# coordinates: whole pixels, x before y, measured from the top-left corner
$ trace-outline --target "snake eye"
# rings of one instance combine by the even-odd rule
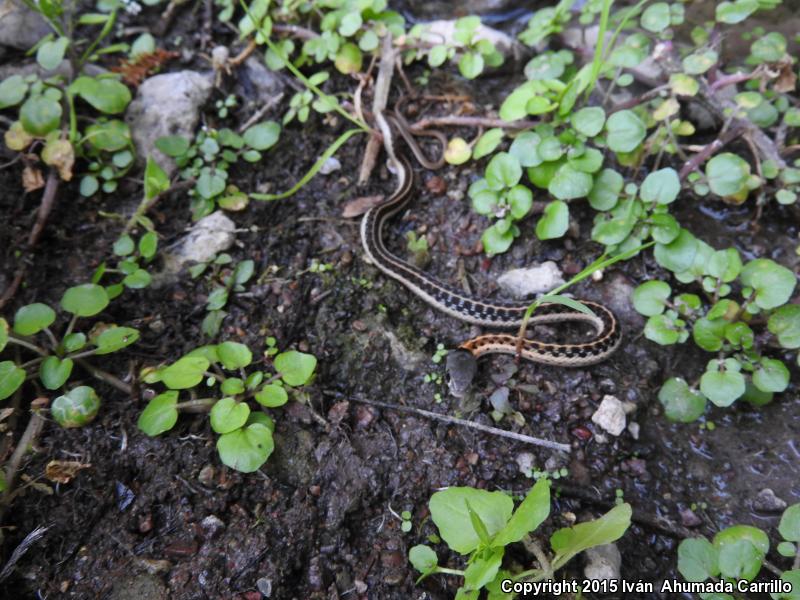
[[[449,385],[452,379],[451,375],[447,370],[445,373],[445,381],[447,385]]]

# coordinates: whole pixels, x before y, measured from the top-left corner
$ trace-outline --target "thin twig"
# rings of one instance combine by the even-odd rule
[[[538,121],[524,120],[519,120],[508,122],[500,118],[468,116],[448,115],[449,116],[428,117],[411,124],[411,131],[423,130],[431,127],[446,126],[482,127],[493,128],[501,128],[515,130],[528,129],[540,124]]]
[[[373,115],[379,115],[386,109],[394,71],[396,53],[392,45],[392,35],[387,32],[383,39],[378,74],[375,82],[372,111]],[[381,140],[377,135],[371,135],[367,143],[362,160],[358,178],[358,184],[362,185],[368,181],[377,161],[377,157],[380,150]]]
[[[53,208],[60,180],[56,171],[52,169],[48,172],[48,177],[35,222],[29,235],[28,242],[30,249],[36,245],[44,229],[49,215]]]
[[[0,524],[2,523],[6,512],[9,507],[9,500],[13,490],[19,468],[23,458],[29,448],[35,444],[37,438],[43,427],[45,420],[41,415],[39,410],[33,410],[32,414],[27,426],[6,466],[6,488],[0,500]]]
[[[684,164],[680,172],[679,176],[682,181],[730,142],[738,137],[742,134],[742,128],[735,126],[731,126],[725,131],[715,140],[707,145]]]
[[[94,377],[116,388],[129,396],[133,395],[133,386],[124,382],[115,376],[107,372],[92,365],[84,359],[78,359],[74,361],[87,371]]]
[[[412,407],[397,405],[376,401],[353,398],[353,401],[382,408],[415,414],[443,422],[470,428],[494,435],[511,439],[524,443],[570,453],[571,448],[569,445],[520,434],[458,418],[440,414]]]
[[[239,127],[238,132],[241,134],[245,132],[249,127],[261,119],[266,114],[274,108],[282,99],[284,94],[282,92],[273,96],[246,121]]]

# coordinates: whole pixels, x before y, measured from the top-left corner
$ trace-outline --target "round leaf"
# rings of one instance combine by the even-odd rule
[[[741,279],[743,284],[754,289],[756,293],[755,302],[758,307],[765,310],[779,307],[787,302],[793,293],[796,283],[796,277],[792,271],[778,264],[770,259],[756,259],[746,264],[741,273]]]
[[[680,183],[677,172],[671,168],[665,168],[651,173],[647,176],[642,184],[640,192],[640,196],[644,201],[653,202],[660,204],[668,204],[674,201],[677,197],[680,190]]]
[[[581,134],[590,138],[599,134],[603,127],[606,118],[605,111],[600,107],[585,107],[572,114],[571,119],[573,127]]]
[[[706,174],[711,191],[722,197],[732,196],[742,191],[746,186],[750,173],[750,165],[740,157],[727,151],[714,157],[706,165]]]
[[[692,391],[684,380],[679,378],[670,378],[664,384],[658,393],[658,398],[664,408],[665,416],[672,421],[687,423],[695,421],[704,413],[706,405],[706,398]],[[681,570],[685,577],[687,575]]]
[[[241,343],[228,341],[222,343],[217,346],[217,353],[220,361],[225,369],[234,370],[246,367],[250,365],[252,361],[252,353],[248,347]]]
[[[252,126],[244,132],[243,137],[246,144],[253,149],[261,151],[265,150],[273,146],[278,140],[280,133],[280,125],[273,121],[266,121]]]
[[[745,381],[743,376],[740,372],[728,370],[724,371],[714,370],[712,369],[705,372],[700,381],[700,391],[714,404],[721,407],[725,407],[729,406],[745,392]]]
[[[107,78],[96,78],[81,76],[72,83],[70,89],[97,110],[107,114],[118,114],[123,112],[130,102],[131,98],[130,90],[123,84],[115,79]]]
[[[139,337],[139,331],[133,328],[125,327],[118,327],[114,326],[104,330],[93,342],[97,347],[96,354],[100,355],[115,352],[136,342]]]
[[[33,135],[40,136],[44,136],[59,127],[62,114],[62,108],[59,102],[43,95],[37,95],[29,98],[22,106],[20,110],[20,120],[25,131]]]
[[[276,370],[280,373],[283,380],[287,385],[294,386],[300,386],[306,384],[313,374],[317,363],[317,359],[313,355],[296,351],[288,351],[278,354],[275,358],[274,364]]]
[[[760,365],[753,374],[753,382],[756,387],[762,391],[778,393],[782,392],[788,387],[790,374],[786,366],[780,360],[767,358],[762,358]]]
[[[551,180],[548,186],[548,191],[559,200],[568,200],[586,197],[590,192],[593,186],[593,179],[590,174],[577,170],[567,163],[560,167]]]
[[[272,408],[282,406],[286,404],[288,400],[288,395],[285,389],[281,386],[273,384],[269,384],[264,386],[260,391],[255,394],[255,400],[260,404],[266,407]]]
[[[16,312],[14,320],[13,331],[20,335],[28,336],[36,334],[52,324],[55,320],[56,315],[52,308],[42,303],[33,303],[22,307]]]
[[[69,288],[64,294],[61,300],[61,305],[64,310],[80,317],[84,317],[93,316],[101,312],[108,305],[109,301],[108,295],[104,287],[95,284],[88,283]]]
[[[522,173],[521,167],[517,158],[507,152],[502,152],[497,154],[492,158],[487,166],[485,177],[489,188],[493,190],[499,190],[512,187],[519,183]]]
[[[246,423],[250,412],[249,406],[243,402],[237,402],[234,398],[226,397],[215,403],[210,413],[210,421],[212,429],[216,432],[222,434],[228,433],[238,429]]]
[[[671,287],[665,282],[657,280],[653,280],[645,283],[637,287],[633,293],[633,303],[636,310],[641,314],[645,316],[652,316],[662,314],[665,308],[665,303],[671,295]]]
[[[274,449],[274,444],[271,430],[265,425],[257,422],[235,431],[224,434],[217,440],[217,448],[221,461],[227,466],[236,470],[247,473],[256,471],[264,464]]]
[[[69,358],[61,359],[56,356],[47,356],[40,365],[39,376],[45,388],[52,390],[58,389],[64,385],[71,373],[73,366],[73,361]]]
[[[139,417],[137,424],[139,428],[148,436],[156,436],[171,429],[177,421],[178,417],[178,412],[176,408],[178,396],[179,392],[171,390],[154,397],[150,402]]]
[[[788,349],[795,349],[800,348],[800,305],[792,304],[779,307],[770,317],[768,323],[768,328],[770,332],[776,335],[781,346]]]
[[[161,380],[168,388],[175,389],[187,389],[195,386],[202,381],[209,366],[209,360],[203,356],[184,356],[173,364],[161,370],[160,374]]]
[[[51,406],[51,413],[54,419],[64,428],[71,428],[84,426],[94,419],[100,407],[100,399],[93,388],[86,386],[79,386],[54,400]]]
[[[559,199],[550,203],[545,207],[544,214],[536,226],[536,234],[539,239],[544,240],[553,239],[562,237],[567,230],[569,222],[569,210],[567,204]]]
[[[12,361],[2,361],[0,364],[0,400],[4,400],[12,395],[22,384],[25,380],[26,374],[24,370],[20,368]]]
[[[611,115],[606,122],[607,139],[608,147],[615,152],[631,152],[636,149],[644,139],[646,134],[646,127],[639,117],[632,110],[622,110]]]
[[[800,504],[794,504],[785,510],[781,518],[779,526],[779,532],[785,541],[786,540],[792,542],[800,542]]]
[[[641,18],[641,24],[643,28],[651,32],[656,33],[660,32],[670,26],[671,22],[671,13],[669,4],[665,2],[657,2],[647,7]]]

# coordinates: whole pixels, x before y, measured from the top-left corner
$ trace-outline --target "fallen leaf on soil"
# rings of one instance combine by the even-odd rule
[[[45,184],[43,176],[40,170],[26,166],[23,170],[22,177],[22,183],[23,187],[26,192],[31,192],[42,188]]]
[[[773,86],[776,92],[783,93],[788,93],[794,91],[797,81],[797,76],[792,67],[792,59],[787,56],[777,65],[779,69],[779,74]]]
[[[72,177],[72,170],[75,160],[74,148],[70,142],[66,140],[54,140],[47,143],[41,154],[43,161],[47,164],[57,168],[60,178],[65,181],[70,181]]]
[[[354,199],[345,204],[342,213],[342,218],[353,218],[364,214],[370,209],[380,203],[384,199],[384,195],[376,195],[372,196],[363,196]]]
[[[45,472],[46,478],[53,482],[65,484],[72,480],[79,471],[91,467],[91,464],[86,463],[82,463],[78,461],[66,461],[52,460],[46,465]]]

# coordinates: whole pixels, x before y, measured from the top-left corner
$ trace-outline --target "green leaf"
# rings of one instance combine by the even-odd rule
[[[74,352],[84,347],[86,343],[86,338],[85,334],[79,332],[77,333],[72,333],[64,337],[62,341],[65,352]]]
[[[109,152],[115,152],[127,147],[131,144],[131,137],[129,125],[118,119],[98,122],[87,127],[84,135],[93,148]]]
[[[222,394],[228,396],[232,396],[243,393],[245,390],[244,383],[241,378],[235,377],[225,378],[220,387]]]
[[[706,538],[685,538],[678,546],[678,570],[685,579],[690,582],[702,582],[719,575],[718,551]]]
[[[595,520],[578,524],[570,528],[563,528],[555,532],[550,539],[551,546],[556,555],[552,563],[563,564],[579,553],[590,548],[614,542],[622,536],[630,525],[632,512],[631,505],[624,503],[616,506],[603,516]]]
[[[647,7],[642,15],[641,20],[642,27],[647,30],[654,33],[658,33],[668,28],[671,23],[671,13],[669,4],[665,2],[657,2]]]
[[[176,408],[179,391],[170,390],[154,397],[140,415],[136,425],[147,435],[152,437],[160,434],[173,428],[177,421],[178,417],[178,412]]]
[[[25,371],[17,366],[13,361],[2,361],[0,364],[0,400],[4,400],[9,397],[24,383],[26,375]]]
[[[49,390],[56,390],[63,386],[69,377],[73,367],[73,361],[69,358],[61,359],[56,356],[47,356],[40,365],[39,376],[45,388]]]
[[[765,392],[771,392],[778,393],[782,392],[788,387],[790,375],[789,371],[782,361],[776,359],[762,358],[759,366],[753,374],[753,382],[758,389]]]
[[[131,45],[131,48],[129,54],[131,58],[135,58],[141,55],[152,53],[156,50],[156,42],[154,37],[149,33],[145,32],[138,36]]]
[[[359,12],[354,11],[348,12],[342,17],[338,30],[339,34],[345,37],[349,37],[355,34],[359,30],[363,23],[361,15]]]
[[[708,369],[700,379],[700,391],[714,404],[721,407],[727,407],[744,394],[746,386],[744,376],[737,370],[718,370],[722,367],[723,361],[713,360],[709,362]],[[737,362],[733,359],[728,359],[723,362],[726,368]]]
[[[745,187],[750,176],[750,165],[737,155],[727,152],[717,155],[707,162],[705,171],[711,191],[722,197],[732,196],[742,191]]]
[[[4,318],[0,317],[0,351],[1,353],[8,343],[9,337],[8,333],[9,331],[9,327],[8,323]]]
[[[42,303],[33,303],[22,307],[15,312],[13,331],[19,335],[28,336],[34,335],[48,327],[55,321],[56,315],[52,308]]]
[[[275,368],[281,375],[282,380],[288,385],[294,387],[305,385],[310,379],[313,374],[317,364],[317,359],[313,355],[292,350],[278,354],[275,358],[274,363]]]
[[[644,139],[646,134],[646,127],[639,117],[632,111],[626,109],[615,113],[610,116],[606,122],[607,140],[608,147],[615,152],[632,152],[639,146]]]
[[[274,449],[274,444],[271,430],[266,425],[259,423],[253,423],[241,429],[221,435],[217,442],[217,448],[222,462],[227,466],[241,472],[248,473],[258,470],[266,461]]]
[[[715,10],[715,17],[717,22],[728,24],[736,24],[742,22],[759,8],[759,2],[756,0],[736,0],[732,2],[727,1],[718,3]]]
[[[612,210],[616,205],[624,185],[624,179],[619,173],[612,169],[605,168],[596,177],[594,181],[593,186],[588,196],[588,201],[592,208],[598,211]]]
[[[166,155],[172,157],[178,157],[186,154],[190,147],[190,141],[182,136],[175,135],[158,138],[155,143],[156,148]]]
[[[605,111],[599,106],[582,108],[571,115],[570,121],[577,132],[590,138],[594,137],[600,133],[605,123],[606,118]]]
[[[577,170],[569,164],[564,164],[555,173],[548,186],[548,191],[559,200],[570,200],[585,197],[591,192],[594,182],[590,174]]]
[[[63,58],[69,43],[69,38],[62,36],[44,43],[39,46],[36,56],[36,60],[42,68],[48,71],[52,70],[59,66]]]
[[[658,264],[667,269],[677,273],[685,271],[691,267],[693,263],[698,250],[698,245],[697,240],[687,229],[681,229],[680,233],[670,244],[656,244],[654,252],[654,255]]]
[[[282,406],[286,404],[288,400],[288,395],[285,389],[281,386],[274,384],[269,384],[265,386],[255,394],[255,400],[260,404],[266,407],[272,408]]]
[[[80,188],[79,190],[82,196],[86,197],[90,197],[98,191],[99,187],[99,183],[97,179],[93,176],[86,175],[81,179]]]
[[[685,340],[682,339],[683,331],[683,326],[676,323],[673,319],[665,314],[651,316],[647,321],[644,332],[646,338],[661,345],[671,345]]]
[[[252,361],[252,353],[246,345],[235,342],[227,341],[217,345],[217,351],[219,359],[225,369],[234,370],[246,367],[250,365]]]
[[[516,220],[524,218],[531,209],[533,200],[531,190],[523,185],[516,185],[509,190],[506,195],[506,199],[509,206],[511,216]]]
[[[243,137],[246,144],[253,149],[261,151],[271,148],[277,141],[280,135],[280,125],[274,121],[265,121],[252,126],[244,132]]]
[[[151,156],[147,156],[144,178],[145,196],[147,200],[152,200],[161,193],[169,189],[170,185],[169,177],[166,173]]]
[[[505,152],[500,152],[491,159],[486,168],[485,178],[490,189],[495,190],[500,190],[504,188],[510,188],[518,184],[522,174],[522,170],[518,160],[510,154]]]
[[[242,427],[247,421],[250,411],[249,406],[244,402],[239,403],[233,398],[227,397],[221,399],[215,403],[210,413],[210,421],[212,429],[217,433],[222,434],[229,433]]]
[[[544,240],[553,239],[561,237],[566,233],[569,223],[569,212],[568,205],[560,200],[556,200],[548,204],[545,208],[543,216],[538,222],[536,226],[536,234],[539,239]]]
[[[458,65],[459,71],[464,78],[473,79],[480,75],[484,67],[484,58],[480,53],[467,51],[460,58]]]
[[[731,282],[737,278],[741,272],[742,264],[738,250],[734,248],[727,249],[714,252],[708,264],[708,274],[719,279],[723,282]]]
[[[72,428],[84,426],[94,419],[100,407],[100,399],[94,389],[88,386],[79,386],[56,398],[51,405],[51,415],[63,428]]]
[[[92,341],[97,347],[95,354],[100,355],[113,353],[134,343],[139,339],[139,331],[133,328],[112,326],[106,329]]]
[[[692,391],[684,380],[679,378],[670,378],[663,385],[658,394],[658,399],[664,407],[665,415],[669,420],[684,423],[689,423],[697,420],[705,412],[706,398]]]
[[[694,324],[692,333],[693,339],[698,346],[703,349],[710,352],[715,352],[721,349],[724,342],[725,332],[727,321],[720,318],[714,319],[710,319],[706,317],[700,317]]]
[[[494,537],[491,543],[492,547],[502,547],[521,540],[527,534],[534,531],[548,516],[550,512],[550,484],[546,477],[538,480],[523,501],[516,509],[508,522]]]
[[[665,282],[657,280],[652,280],[638,286],[633,293],[633,300],[634,308],[641,314],[645,316],[650,316],[659,315],[663,313],[666,307],[665,303],[669,298],[671,294],[671,287]]]
[[[88,283],[72,287],[66,290],[61,300],[61,307],[66,311],[80,317],[87,317],[96,315],[106,308],[109,302],[108,295],[104,287],[94,284]]]
[[[131,101],[131,94],[129,89],[123,84],[115,79],[107,78],[96,78],[80,76],[70,86],[69,91],[79,96],[94,108],[103,113],[110,114],[121,114]]]
[[[522,167],[529,167],[536,166],[542,163],[542,160],[538,153],[538,148],[541,142],[541,137],[537,134],[531,131],[525,131],[516,137],[510,146],[509,153],[516,158]]]
[[[411,548],[409,552],[409,560],[415,569],[420,572],[423,576],[433,573],[438,566],[438,558],[434,550],[425,545],[416,545]]]
[[[688,75],[700,75],[704,73],[717,63],[718,59],[718,53],[710,48],[706,48],[695,52],[685,57],[682,62],[684,72]]]
[[[152,278],[150,274],[146,270],[139,268],[125,277],[122,282],[127,288],[134,289],[142,289],[150,285]]]
[[[21,75],[17,74],[6,78],[0,84],[0,110],[19,104],[24,99],[28,89],[28,85]]]
[[[768,323],[768,328],[770,332],[777,336],[778,340],[782,347],[789,349],[795,349],[800,348],[800,305],[792,304],[788,304],[777,309],[770,317]]]
[[[494,579],[501,565],[504,553],[504,548],[502,547],[497,549],[486,557],[481,556],[472,560],[464,574],[464,586],[469,589],[474,590],[479,590]]]
[[[645,179],[641,186],[640,193],[641,199],[647,202],[654,202],[658,204],[670,204],[676,199],[680,191],[680,183],[677,172],[671,168],[665,168],[650,173]]]
[[[52,98],[41,95],[37,95],[28,98],[23,104],[19,114],[22,125],[25,131],[36,136],[44,136],[59,127],[62,115],[62,109],[61,104]]]
[[[113,253],[118,256],[126,256],[131,254],[135,248],[135,244],[130,235],[125,234],[115,241],[112,248]]]
[[[467,505],[479,516],[490,539],[503,529],[511,517],[513,510],[513,500],[503,492],[493,492],[467,487],[452,487],[433,494],[429,502],[431,516],[438,529],[441,536],[453,550],[466,555],[479,546],[480,539],[473,526]]]
[[[779,307],[787,302],[795,289],[796,277],[792,271],[770,259],[757,259],[747,263],[741,272],[741,280],[744,285],[752,288],[756,291],[755,302],[758,307],[766,310]]]
[[[504,133],[503,128],[492,128],[487,131],[479,138],[474,147],[472,155],[473,159],[477,160],[493,152],[498,146],[502,140]]]
[[[751,580],[757,575],[761,568],[764,557],[750,541],[743,539],[725,545],[719,549],[719,563],[720,571],[722,576],[737,580]]]
[[[448,52],[447,46],[439,44],[433,47],[429,50],[428,57],[428,63],[430,67],[435,68],[440,66],[446,61]]]
[[[792,542],[800,542],[800,502],[787,508],[782,515],[778,529],[783,539]]]
[[[160,371],[161,380],[169,389],[187,389],[197,385],[205,378],[205,372],[209,366],[209,360],[203,356],[184,356],[171,365]]]
[[[503,253],[507,251],[514,239],[514,235],[510,229],[504,230],[497,226],[501,223],[498,222],[486,229],[482,235],[481,239],[484,250],[490,256]]]
[[[147,260],[152,259],[156,252],[158,244],[158,237],[156,233],[152,231],[148,231],[139,239],[138,248],[140,255]]]

